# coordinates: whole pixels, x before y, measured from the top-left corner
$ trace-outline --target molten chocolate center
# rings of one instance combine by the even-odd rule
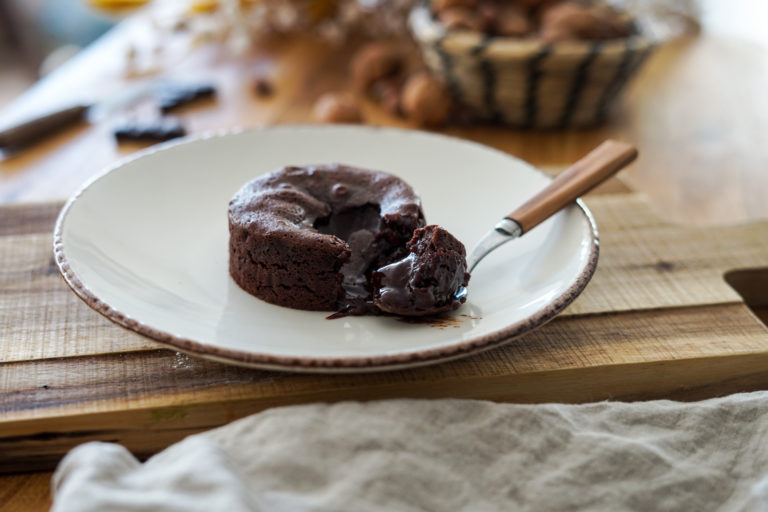
[[[350,315],[377,314],[383,312],[409,316],[431,315],[458,308],[465,300],[456,298],[457,290],[468,283],[469,276],[467,272],[464,246],[444,229],[433,225],[415,230],[412,239],[401,247],[393,246],[380,236],[382,230],[378,205],[367,204],[363,206],[345,210],[317,220],[314,225],[319,232],[336,236],[347,242],[351,252],[350,259],[339,269],[343,276],[342,286],[345,294],[339,305],[340,311],[329,318]]]

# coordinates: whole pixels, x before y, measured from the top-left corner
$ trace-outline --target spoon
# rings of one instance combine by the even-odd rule
[[[467,263],[467,271],[471,273],[477,264],[492,251],[502,245],[523,235],[609,178],[634,160],[638,153],[634,146],[621,142],[609,139],[557,176],[549,185],[505,217],[481,238],[470,254]],[[460,287],[455,294],[457,300],[464,300],[467,295],[467,287]]]

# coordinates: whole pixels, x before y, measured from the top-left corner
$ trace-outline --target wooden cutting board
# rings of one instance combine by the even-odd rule
[[[586,200],[596,217],[601,235],[601,253],[597,273],[584,293],[562,315],[544,327],[501,348],[454,362],[410,370],[360,375],[307,375],[251,370],[190,358],[110,323],[81,302],[63,282],[52,259],[51,232],[60,204],[0,207],[0,472],[51,468],[72,446],[92,439],[121,442],[139,456],[147,456],[192,433],[217,426],[269,407],[318,401],[361,400],[401,397],[459,397],[511,402],[563,401],[567,402],[664,397],[694,399],[768,387],[768,330],[727,282],[726,277],[757,307],[768,305],[768,268],[768,230],[768,222],[713,228],[690,228],[663,223],[640,196],[628,193],[591,196]]]

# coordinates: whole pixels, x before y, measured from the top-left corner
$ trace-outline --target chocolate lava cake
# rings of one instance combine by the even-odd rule
[[[389,174],[337,164],[282,168],[248,182],[236,193],[229,205],[230,254],[229,271],[236,283],[246,291],[268,302],[297,309],[338,311],[337,315],[379,314],[383,311],[401,314],[423,315],[455,308],[463,301],[446,299],[444,290],[433,293],[437,301],[431,309],[425,302],[430,296],[425,287],[443,287],[447,283],[466,283],[467,277],[463,245],[436,225],[420,231],[425,224],[419,197],[407,183]],[[376,281],[387,288],[377,305],[374,299],[381,291],[373,288],[372,274],[400,261],[399,268],[382,273]],[[406,267],[418,272],[418,289],[410,288],[415,282],[402,278]],[[438,239],[444,243],[449,238],[449,248],[437,250],[434,245]],[[392,290],[401,282],[406,288],[396,293]],[[428,278],[429,271],[439,273]]]
[[[398,178],[389,174],[341,165],[319,165],[302,167],[286,167],[257,178],[244,185],[231,200],[229,207],[230,249],[230,275],[244,290],[270,303],[299,309],[318,310],[337,310],[349,293],[364,296],[367,292],[366,278],[372,270],[397,260],[406,254],[405,245],[415,230],[425,224],[419,198],[410,186]]]

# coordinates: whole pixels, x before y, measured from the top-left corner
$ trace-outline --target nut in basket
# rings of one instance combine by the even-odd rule
[[[435,76],[442,80],[458,102],[466,107],[475,118],[528,128],[558,128],[591,126],[604,121],[620,92],[650,54],[655,44],[634,26],[625,37],[613,37],[610,33],[593,40],[560,40],[556,37],[512,37],[480,31],[459,23],[443,23],[435,15],[426,2],[412,9],[409,20],[411,30],[420,48],[425,64]]]

